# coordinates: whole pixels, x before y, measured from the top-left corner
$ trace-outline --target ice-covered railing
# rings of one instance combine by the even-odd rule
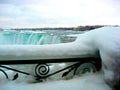
[[[31,75],[35,77],[36,77],[37,80],[49,77],[57,74],[58,73],[63,72],[63,74],[61,76],[63,77],[67,75],[72,71],[74,76],[75,75],[81,73],[90,72],[91,70],[95,72],[96,71],[100,69],[100,62],[99,58],[94,58],[90,57],[84,58],[75,57],[71,58],[71,56],[66,58],[66,56],[64,59],[64,55],[60,58],[47,58],[47,56],[44,56],[44,59],[40,59],[43,58],[39,56],[39,53],[43,52],[43,54],[47,51],[41,51],[42,49],[40,51],[37,49],[40,49],[39,47],[43,47],[46,44],[54,44],[70,42],[74,41],[77,36],[77,34],[72,34],[74,33],[68,34],[63,33],[59,35],[58,34],[58,30],[57,33],[54,33],[50,31],[13,31],[5,30],[0,32],[0,49],[1,47],[0,55],[1,53],[0,62],[0,72],[2,72],[6,78],[9,78],[9,74],[5,73],[7,72],[3,70],[6,69],[11,70],[17,72],[18,72],[14,77],[15,80],[17,76],[18,78],[18,73],[21,73],[27,75]],[[70,63],[63,67],[61,69],[53,71],[52,70],[54,65],[51,63],[58,63],[56,66],[59,66],[59,62],[60,63]],[[24,69],[15,69],[18,68],[18,63],[19,65],[26,64],[31,64],[25,67],[29,67],[29,69],[24,67]],[[45,47],[45,50],[49,50],[47,48],[51,49],[50,48],[54,49],[53,45],[52,47]],[[12,68],[7,66],[3,66],[6,65],[12,65]],[[57,53],[61,52],[60,51],[60,50],[56,52]],[[38,46],[42,44],[44,45],[42,46]],[[2,51],[3,49],[3,53],[2,55]],[[12,56],[12,57],[10,56],[11,54]],[[23,59],[23,60],[21,59],[22,57]],[[58,67],[56,67],[53,68],[57,68]],[[31,47],[32,44],[32,49]],[[34,53],[31,52],[33,51]],[[20,54],[20,59],[19,57]],[[13,60],[11,59],[14,58]],[[51,53],[53,53],[52,51]],[[36,55],[37,53],[37,57]],[[53,66],[51,66],[52,64]],[[64,47],[64,44],[63,45]],[[31,48],[28,48],[29,47]],[[17,57],[19,58],[16,58]],[[26,59],[27,58],[29,59]],[[96,60],[97,59],[99,60]],[[25,70],[27,71],[24,71]]]

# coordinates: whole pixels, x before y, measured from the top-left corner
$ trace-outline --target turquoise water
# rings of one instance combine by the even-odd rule
[[[5,31],[1,31],[0,34],[0,45],[16,45],[18,44],[31,45],[47,44],[59,43],[63,43],[75,40],[75,38],[71,38],[73,39],[66,37],[66,35],[73,34],[78,34],[78,32],[68,31],[64,30],[66,31],[61,30],[63,31],[54,30],[50,30],[38,31],[25,31],[21,30],[21,31],[4,30]]]
[[[45,44],[56,43],[60,43],[61,41],[60,42],[60,37],[56,36],[57,35],[52,35],[45,33],[36,33],[30,32],[32,33],[28,32],[0,32],[0,45],[6,45],[10,44],[8,45],[15,44],[25,44],[23,45],[30,44],[34,45]]]

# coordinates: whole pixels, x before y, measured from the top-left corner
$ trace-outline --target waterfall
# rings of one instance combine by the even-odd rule
[[[3,32],[5,33],[1,33],[0,36],[0,44],[14,44],[15,42],[16,33],[12,32]]]
[[[41,39],[42,35],[43,34],[33,33],[32,33],[29,38],[28,41],[27,45],[28,44],[35,44],[35,45],[40,43],[37,42]]]
[[[61,43],[60,37],[56,36],[55,34],[52,39],[52,43]]]
[[[47,44],[57,43],[61,43],[61,40],[59,36],[51,34],[43,33],[32,32],[20,31],[12,32],[14,31],[10,32],[12,31],[7,31],[3,32],[0,32],[0,45],[9,45],[7,44],[11,45],[16,44],[21,44],[26,45],[27,44],[32,45]]]

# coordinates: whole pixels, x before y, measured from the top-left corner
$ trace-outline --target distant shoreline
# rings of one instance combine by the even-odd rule
[[[57,27],[53,28],[55,27],[51,27],[37,28],[12,28],[8,30],[19,30],[17,31],[22,30],[30,30],[34,31],[43,30],[68,30],[81,31],[91,30],[94,29],[107,26],[113,26],[118,27],[120,25],[87,25],[85,26],[70,27]],[[3,29],[1,28],[0,28],[1,31]]]

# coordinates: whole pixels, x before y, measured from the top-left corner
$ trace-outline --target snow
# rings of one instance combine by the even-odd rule
[[[58,58],[68,58],[81,57],[96,56],[100,56],[102,60],[102,71],[96,74],[89,74],[82,76],[76,77],[72,79],[68,80],[55,80],[57,81],[52,80],[40,83],[29,83],[25,82],[26,80],[20,83],[18,83],[14,81],[4,81],[0,83],[1,87],[0,90],[40,90],[38,89],[45,90],[49,90],[47,89],[54,90],[64,90],[68,89],[73,90],[111,90],[110,87],[114,87],[117,84],[119,84],[120,76],[120,41],[120,27],[104,27],[95,30],[89,31],[85,33],[78,35],[76,40],[73,42],[57,44],[45,45],[0,45],[0,61],[4,60],[27,59],[33,59]],[[105,83],[106,81],[107,83],[107,84]]]
[[[14,81],[4,81],[0,83],[0,90],[49,90],[47,89],[52,90],[68,90],[66,89],[73,90],[111,90],[111,88],[107,85],[105,83],[103,79],[103,77],[101,73],[101,72],[95,74],[91,73],[81,76],[77,76],[72,79],[68,80],[48,80],[43,82],[35,83],[28,83],[25,81],[19,82],[21,83],[17,83]]]

